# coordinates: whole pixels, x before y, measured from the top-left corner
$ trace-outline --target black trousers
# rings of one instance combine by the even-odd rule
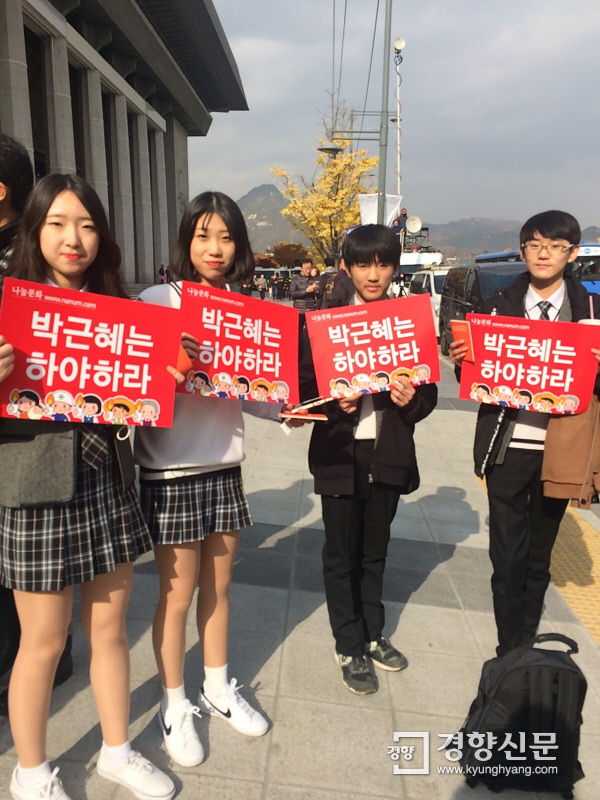
[[[354,657],[364,654],[366,643],[374,640],[381,634],[385,620],[384,607],[381,601],[384,574],[391,524],[396,512],[400,494],[398,487],[372,482],[370,473],[374,447],[374,440],[357,440],[354,444],[355,495],[322,496],[322,509],[325,528],[325,542],[323,550],[323,571],[328,613],[338,653]]]
[[[568,505],[567,500],[544,497],[541,476],[543,452],[508,448],[503,465],[494,465],[487,476],[487,484],[490,514],[490,557],[493,566],[492,585],[494,611],[498,634],[497,654],[501,655],[531,639],[536,633],[542,612],[544,596],[550,580],[551,555],[561,521]]]

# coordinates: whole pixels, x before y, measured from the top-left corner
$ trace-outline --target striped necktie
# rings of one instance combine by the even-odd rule
[[[549,313],[550,308],[553,308],[553,305],[549,301],[543,300],[538,303],[540,310],[540,320],[550,320]]]

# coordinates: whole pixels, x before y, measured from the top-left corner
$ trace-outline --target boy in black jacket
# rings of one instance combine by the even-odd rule
[[[483,404],[479,410],[474,443],[475,473],[486,478],[490,512],[490,557],[493,566],[492,585],[494,611],[498,634],[497,654],[502,655],[534,637],[541,617],[545,592],[550,580],[551,553],[568,501],[544,496],[541,472],[548,415],[534,412]],[[520,252],[528,271],[517,277],[511,287],[494,295],[484,308],[485,313],[547,320],[574,321],[589,317],[589,295],[585,289],[565,268],[577,258],[581,235],[578,221],[566,212],[548,211],[535,215],[526,222],[520,232]],[[463,340],[456,340],[450,347],[450,358],[457,368],[457,376],[466,351]]]
[[[335,642],[335,656],[347,688],[359,695],[377,692],[378,685],[373,666],[397,672],[407,666],[407,659],[383,637],[384,609],[381,599],[384,571],[391,526],[400,496],[418,489],[419,479],[413,435],[415,424],[430,413],[437,403],[437,387],[433,385],[415,387],[395,382],[389,392],[363,395],[359,393],[323,405],[330,420],[315,424],[309,451],[309,466],[315,480],[315,492],[321,495],[325,537],[323,552],[323,570],[328,611]],[[342,246],[342,261],[351,277],[354,293],[348,304],[358,304],[386,299],[388,288],[399,265],[401,247],[398,239],[389,228],[381,225],[367,225],[350,232]],[[304,330],[301,340],[300,371],[301,393],[304,399],[318,395],[308,336]]]

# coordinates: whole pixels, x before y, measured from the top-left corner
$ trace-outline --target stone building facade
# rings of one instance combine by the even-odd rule
[[[0,0],[0,131],[21,141],[30,151],[37,178],[52,172],[79,174],[95,187],[107,210],[112,228],[122,251],[124,272],[128,283],[152,283],[161,264],[167,264],[183,209],[188,201],[188,173],[187,136],[207,136],[214,113],[248,109],[237,67],[211,0],[19,0]]]

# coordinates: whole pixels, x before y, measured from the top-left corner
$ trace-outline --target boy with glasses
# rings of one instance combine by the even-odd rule
[[[550,580],[551,552],[569,500],[544,496],[541,472],[549,415],[493,405],[480,405],[474,443],[475,473],[486,478],[489,503],[490,557],[493,566],[492,585],[494,611],[498,634],[497,655],[502,655],[535,637],[543,608],[544,595]],[[581,233],[577,220],[569,213],[552,210],[535,215],[526,222],[520,231],[520,252],[528,271],[517,277],[511,287],[494,295],[484,307],[484,313],[557,321],[577,321],[590,316],[589,294],[566,267],[577,258]],[[450,358],[456,366],[457,378],[467,349],[464,340],[456,340],[450,347]],[[593,350],[598,359],[600,350]],[[560,417],[552,421],[561,424]]]

